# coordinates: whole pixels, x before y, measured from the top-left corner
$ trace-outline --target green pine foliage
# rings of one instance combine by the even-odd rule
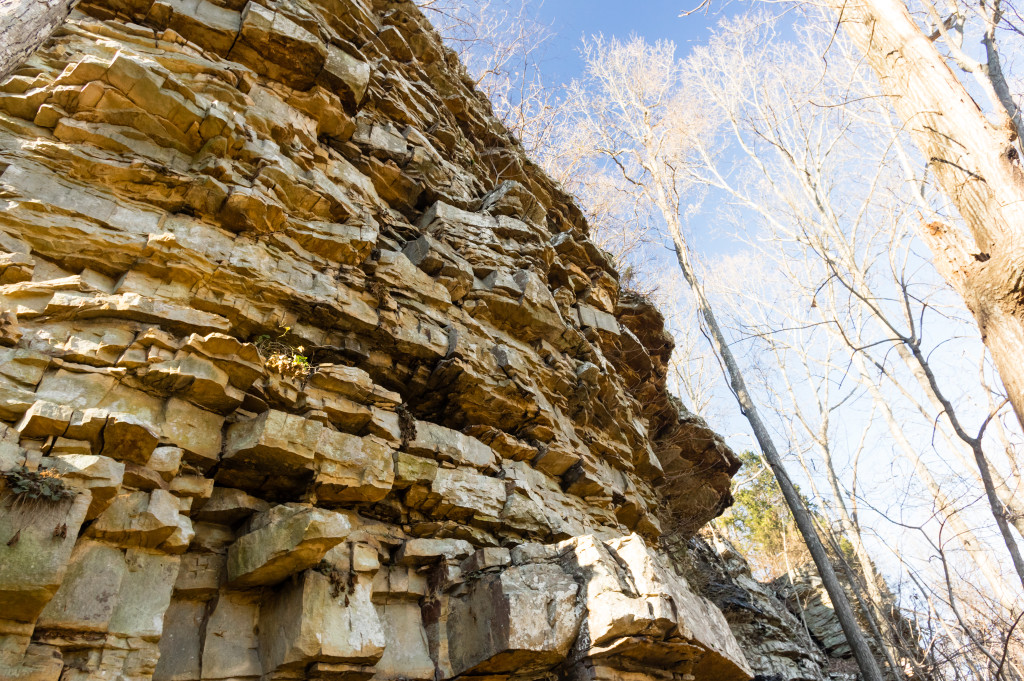
[[[716,523],[743,553],[758,577],[773,579],[787,571],[787,567],[798,565],[811,559],[772,472],[755,452],[745,451],[738,456],[743,465],[736,479],[742,481],[733,491],[734,503]],[[819,521],[823,521],[819,509],[801,494],[805,503]]]

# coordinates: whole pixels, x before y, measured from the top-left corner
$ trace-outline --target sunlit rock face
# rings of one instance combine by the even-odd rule
[[[53,38],[0,87],[0,538],[0,678],[28,681],[405,680],[540,678],[616,681],[746,679],[752,675],[720,609],[696,594],[660,546],[662,532],[690,534],[729,505],[729,482],[739,463],[716,434],[681,410],[664,389],[671,340],[652,305],[620,289],[608,257],[591,243],[578,206],[525,157],[412,3],[356,0],[86,0]]]

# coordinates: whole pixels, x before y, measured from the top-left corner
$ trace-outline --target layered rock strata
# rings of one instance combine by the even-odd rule
[[[116,0],[81,3],[66,25],[0,87],[0,621],[0,678],[44,681],[143,680],[548,678],[630,680],[747,679],[751,673],[721,611],[693,590],[659,545],[663,519],[690,533],[729,504],[729,480],[739,464],[715,433],[679,411],[664,387],[671,340],[652,306],[622,291],[608,257],[590,242],[580,210],[525,156],[411,2],[345,0]]]
[[[849,678],[844,674],[833,675],[830,670],[833,659],[831,653],[816,636],[819,631],[810,629],[802,602],[789,604],[773,585],[759,582],[752,576],[749,565],[730,543],[718,537],[694,537],[685,547],[686,559],[690,563],[695,588],[715,603],[724,614],[758,681],[836,681]],[[827,619],[823,613],[817,612],[818,620],[823,623]],[[839,627],[833,612],[829,623]]]
[[[769,582],[759,582],[752,575],[750,567],[736,547],[718,533],[705,531],[687,541],[669,542],[670,552],[684,568],[693,588],[714,603],[722,611],[754,675],[754,681],[854,681],[860,678],[856,664],[832,604],[812,564],[796,564],[789,572]],[[919,640],[918,631],[913,622],[902,617],[887,587],[880,583],[891,619],[886,624],[907,643]],[[931,678],[913,660],[897,656],[897,664],[914,679]],[[879,668],[887,666],[886,655],[872,638],[871,643]],[[858,613],[862,630],[870,631],[869,623]],[[856,596],[845,583],[850,600],[855,602]]]

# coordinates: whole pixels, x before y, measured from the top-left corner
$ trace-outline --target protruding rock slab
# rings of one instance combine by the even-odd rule
[[[329,550],[345,539],[355,526],[354,515],[308,507],[279,506],[262,515],[263,526],[238,538],[228,551],[227,575],[229,584],[235,588],[273,585],[292,575],[317,565]]]
[[[559,665],[577,678],[604,678],[590,674],[599,667],[612,674],[646,668],[700,670],[696,678],[735,681],[749,679],[750,672],[722,614],[711,603],[693,593],[683,577],[669,570],[637,534],[605,541],[586,534],[557,544],[521,544],[509,553],[498,549],[484,549],[462,562],[463,573],[444,592],[437,609],[427,608],[427,628],[446,674],[479,674],[538,673]]]
[[[242,460],[249,464],[268,469],[302,469],[311,467],[318,440],[324,424],[283,412],[271,410],[263,413],[254,419],[233,424],[228,428],[223,457],[225,461]]]
[[[406,541],[396,555],[395,562],[400,565],[421,566],[443,560],[454,560],[463,558],[474,552],[471,544],[465,540],[453,539],[415,538]]]
[[[149,493],[140,491],[125,493],[116,497],[110,505],[89,527],[86,533],[89,537],[126,547],[136,547],[155,548],[174,534],[179,525],[179,505],[177,499],[166,490],[155,489]]]
[[[407,452],[420,456],[429,457],[459,465],[469,466],[486,471],[496,471],[501,459],[493,449],[476,439],[454,430],[419,420],[416,425],[416,438],[406,444]]]
[[[327,504],[359,502],[376,502],[384,498],[392,488],[395,476],[394,469],[393,450],[382,440],[373,436],[359,437],[335,431],[324,429],[317,446],[315,483],[317,496],[320,502]]]
[[[314,456],[324,426],[321,422],[271,409],[250,420],[237,422],[228,427],[218,480],[228,485],[242,488],[251,492],[292,496],[306,485],[313,475]]]

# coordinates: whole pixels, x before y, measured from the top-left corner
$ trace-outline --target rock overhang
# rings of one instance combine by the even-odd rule
[[[0,87],[0,308],[0,463],[5,470],[53,470],[78,496],[51,533],[0,546],[0,560],[29,559],[42,566],[31,585],[4,581],[0,593],[23,613],[4,623],[6,665],[10,672],[167,680],[229,678],[444,678],[458,674],[557,673],[572,679],[691,671],[700,678],[746,678],[746,665],[716,610],[692,592],[657,547],[665,519],[687,535],[726,506],[735,458],[716,434],[673,402],[664,382],[671,341],[654,306],[621,290],[611,260],[587,238],[587,225],[574,201],[528,160],[412,3],[382,1],[116,0],[82,3],[66,25]],[[8,512],[11,539],[25,519]],[[550,629],[533,631],[535,609]]]

